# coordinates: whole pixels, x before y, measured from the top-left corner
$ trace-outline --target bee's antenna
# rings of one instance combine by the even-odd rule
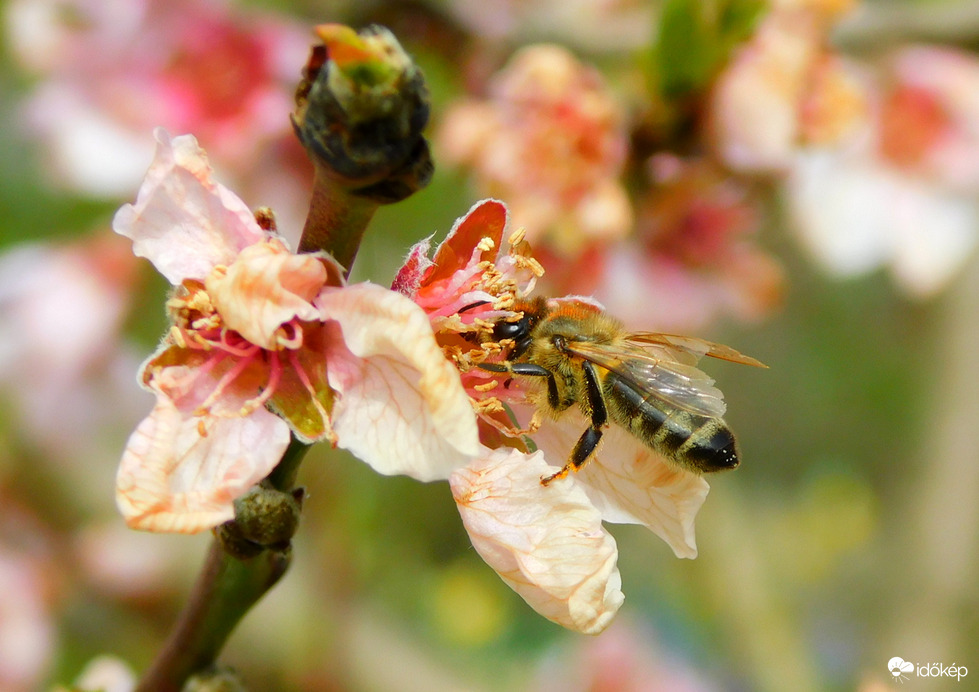
[[[462,313],[480,306],[489,304],[489,301],[479,301],[469,304],[458,310],[458,313]]]

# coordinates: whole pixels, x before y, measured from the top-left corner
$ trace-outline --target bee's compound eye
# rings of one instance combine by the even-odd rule
[[[530,317],[526,315],[516,322],[499,322],[494,326],[493,335],[496,340],[509,339],[519,340],[525,337],[529,334],[531,323]]]

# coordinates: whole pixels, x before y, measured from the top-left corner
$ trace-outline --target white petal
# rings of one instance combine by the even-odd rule
[[[540,484],[541,477],[553,472],[539,452],[527,455],[511,450],[487,451],[483,457],[451,475],[450,484],[464,524],[477,551],[524,600],[547,619],[579,632],[597,634],[607,626],[623,601],[615,541],[602,526],[601,517],[575,479],[545,487]]]
[[[158,144],[154,160],[139,191],[136,203],[122,206],[114,218],[113,227],[116,232],[134,240],[134,254],[149,259],[172,284],[177,285],[186,278],[204,279],[215,265],[231,263],[240,250],[261,240],[266,236],[245,203],[227,188],[211,180],[211,171],[205,154],[193,136],[187,135],[171,138],[161,127],[156,132]]]
[[[233,501],[270,472],[281,458],[289,442],[289,429],[285,422],[263,408],[241,418],[194,417],[182,414],[166,396],[159,396],[155,408],[133,433],[126,446],[117,478],[116,503],[131,528],[163,532],[194,533],[209,529],[233,518]]]
[[[361,284],[326,291],[315,302],[325,320],[336,320],[342,334],[326,356],[330,386],[340,395],[333,407],[333,426],[340,447],[347,449],[382,474],[406,474],[423,481],[447,478],[451,471],[464,464],[480,450],[475,416],[457,371],[437,345],[428,319],[420,307],[404,296],[376,285]]]
[[[843,275],[858,274],[889,262],[901,286],[914,295],[926,296],[940,290],[964,263],[977,241],[976,227],[979,209],[971,196],[956,193],[919,178],[908,176],[873,161],[829,152],[817,152],[798,156],[789,183],[789,195],[796,228],[813,254],[829,269]]]
[[[901,177],[896,180],[893,203],[887,206],[891,210],[894,239],[892,271],[900,285],[913,295],[924,297],[934,294],[943,288],[967,261],[976,245],[979,222],[979,209],[973,195],[957,194],[947,189],[908,178]]]
[[[678,558],[694,558],[697,554],[694,525],[695,517],[709,490],[709,485],[702,477],[678,468],[651,450],[622,428],[614,425],[606,428],[597,452],[575,476],[605,520],[614,523],[630,523],[644,525],[665,541]],[[552,464],[563,466],[578,438],[587,426],[586,419],[576,411],[568,411],[556,422],[546,424],[533,435],[534,442]],[[559,486],[567,481],[558,479],[551,486]]]
[[[841,275],[852,275],[872,270],[886,260],[889,248],[888,206],[894,202],[886,179],[878,168],[868,163],[849,160],[846,155],[825,151],[813,151],[796,157],[788,182],[788,198],[794,226],[809,251],[828,269]]]

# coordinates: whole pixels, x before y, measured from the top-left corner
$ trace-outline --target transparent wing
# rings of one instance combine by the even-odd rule
[[[730,347],[694,337],[648,332],[641,332],[628,335],[628,341],[643,347],[647,346],[662,349],[668,356],[685,363],[694,364],[704,355],[732,362],[759,367],[768,367],[761,362]]]
[[[675,407],[708,417],[721,417],[726,409],[721,391],[713,386],[714,380],[688,362],[680,362],[680,358],[689,361],[692,355],[689,349],[681,349],[678,353],[674,347],[665,347],[659,344],[639,346],[626,343],[618,345],[583,342],[572,342],[566,345],[569,352],[611,372],[626,380],[641,393],[655,397]]]

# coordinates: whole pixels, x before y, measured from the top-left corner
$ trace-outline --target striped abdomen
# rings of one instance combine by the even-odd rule
[[[642,393],[626,380],[610,372],[604,377],[603,390],[610,419],[627,430],[655,451],[683,466],[700,473],[712,472],[736,467],[739,463],[739,455],[734,435],[723,419],[695,414],[681,409],[668,407],[654,396]]]

